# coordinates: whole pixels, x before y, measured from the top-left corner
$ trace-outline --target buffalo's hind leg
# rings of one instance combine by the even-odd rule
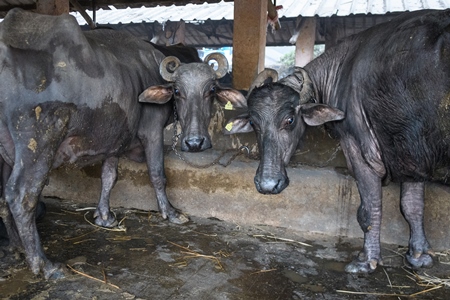
[[[3,243],[9,246],[8,248],[12,251],[21,248],[21,244],[20,239],[9,208],[5,200],[5,190],[6,184],[11,172],[11,167],[5,162],[0,155],[0,161],[1,169],[0,167],[1,177],[1,184],[0,211],[0,225],[4,230],[6,234],[2,234],[0,238],[5,240],[7,240]]]
[[[1,175],[1,184],[0,213],[0,228],[4,228],[7,232],[4,235],[3,239],[6,239],[10,249],[13,251],[15,249],[21,248],[21,244],[19,236],[10,211],[8,206],[5,200],[5,188],[8,180],[13,169],[5,162],[0,155]],[[39,221],[43,219],[46,213],[46,205],[42,199],[42,195],[40,195],[36,210],[36,221]]]
[[[68,123],[70,119],[70,108],[62,107],[50,107],[46,105],[38,106],[40,114],[36,114],[36,118],[25,115],[20,110],[13,112],[10,116],[16,122],[10,136],[14,142],[14,155],[15,159],[10,177],[5,188],[5,198],[12,215],[24,249],[27,261],[33,273],[38,274],[42,271],[46,279],[64,277],[65,270],[60,264],[51,262],[45,255],[36,226],[36,210],[38,201],[46,182],[58,148],[61,144],[67,131]]]
[[[0,200],[0,229],[1,227],[0,245],[7,246],[8,250],[12,252],[16,250],[20,250],[22,247],[21,241],[11,213],[9,207],[6,202],[3,196]]]
[[[47,172],[49,168],[45,165],[36,163],[32,168],[25,169],[22,164],[16,163],[10,178],[6,187],[6,199],[14,219],[26,256],[27,261],[33,273],[38,274],[42,270],[46,279],[53,278],[59,278],[64,276],[64,271],[60,264],[50,262],[45,255],[40,240],[36,225],[35,214],[39,196],[45,184]]]
[[[402,213],[409,225],[410,229],[409,249],[406,255],[407,260],[413,268],[431,267],[433,263],[432,257],[429,255],[433,253],[426,238],[423,224],[424,206],[424,182],[403,182],[401,185],[401,209]]]
[[[118,157],[110,157],[105,160],[102,165],[102,173],[101,177],[102,185],[102,189],[100,198],[97,209],[94,214],[95,224],[104,227],[114,227],[117,225],[117,221],[115,217],[111,212],[109,202],[111,191],[117,181],[117,177]]]

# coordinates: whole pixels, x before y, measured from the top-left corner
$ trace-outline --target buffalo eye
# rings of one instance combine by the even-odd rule
[[[179,96],[180,94],[180,93],[179,89],[175,88],[174,87],[174,91],[173,91],[175,96]]]
[[[217,87],[213,86],[210,91],[213,95],[214,94],[216,93],[216,88]]]
[[[285,123],[286,127],[291,126],[294,122],[295,120],[293,116],[289,117],[285,120]]]

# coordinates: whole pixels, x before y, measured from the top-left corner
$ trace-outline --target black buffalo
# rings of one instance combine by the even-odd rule
[[[9,12],[0,26],[0,86],[2,93],[0,97],[0,154],[6,164],[13,168],[3,192],[14,222],[6,215],[1,216],[10,222],[6,225],[12,246],[23,246],[28,263],[35,274],[42,271],[46,278],[62,276],[64,271],[59,264],[50,262],[46,257],[42,248],[34,219],[39,196],[47,180],[50,170],[64,164],[71,164],[80,167],[102,161],[102,189],[96,215],[96,223],[105,226],[110,226],[116,222],[109,209],[109,195],[116,181],[119,156],[127,156],[136,160],[145,160],[162,216],[175,223],[183,223],[189,220],[174,208],[167,199],[163,154],[163,129],[173,118],[174,105],[181,111],[189,110],[188,106],[196,106],[189,121],[183,120],[184,114],[178,113],[182,129],[186,136],[184,150],[191,151],[200,151],[211,147],[210,139],[205,129],[210,121],[212,102],[214,98],[227,102],[237,91],[221,88],[215,83],[227,66],[214,70],[206,63],[192,63],[174,68],[173,58],[167,58],[150,44],[128,34],[107,29],[82,32],[75,19],[71,15],[46,16],[15,9]],[[173,73],[173,82],[164,81],[160,73],[165,75]]]
[[[153,47],[158,50],[164,55],[167,56],[173,56],[177,57],[180,61],[181,63],[202,62],[202,61],[198,55],[198,54],[197,50],[193,47],[188,47],[180,43],[173,45],[166,46],[162,45],[155,44],[150,42]]]
[[[450,156],[450,10],[438,11],[422,11],[403,14],[387,23],[381,24],[346,39],[311,62],[303,68],[297,68],[294,73],[278,82],[255,88],[247,100],[248,113],[231,121],[227,128],[228,133],[255,131],[261,155],[261,159],[254,181],[259,193],[274,194],[281,192],[289,183],[285,168],[305,131],[305,127],[324,124],[338,138],[347,160],[348,167],[356,179],[361,201],[357,214],[358,221],[364,233],[364,248],[358,257],[346,267],[346,272],[372,272],[382,261],[380,250],[380,233],[383,181],[393,181],[401,183],[401,210],[410,227],[409,249],[406,255],[408,262],[414,267],[426,267],[432,265],[432,252],[423,228],[424,182],[431,179],[438,168],[448,168]],[[246,106],[242,99],[235,106]]]

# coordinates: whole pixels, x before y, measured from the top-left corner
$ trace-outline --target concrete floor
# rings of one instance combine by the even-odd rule
[[[266,225],[247,225],[222,221],[215,218],[192,217],[192,221],[184,225],[175,225],[161,219],[159,213],[120,208],[113,209],[127,231],[111,231],[96,228],[88,223],[92,218],[92,210],[84,210],[93,204],[85,205],[66,200],[45,197],[48,210],[46,217],[37,225],[48,258],[68,266],[66,279],[45,281],[42,277],[32,275],[21,255],[16,255],[0,249],[0,298],[13,300],[20,299],[106,299],[110,300],[123,299],[178,299],[213,300],[217,299],[246,300],[299,299],[404,299],[416,294],[418,299],[448,299],[449,287],[436,288],[436,284],[441,284],[450,274],[450,253],[440,253],[434,267],[425,271],[414,272],[403,265],[404,248],[394,245],[382,244],[385,265],[369,275],[357,275],[347,274],[343,271],[345,264],[351,260],[360,247],[362,240],[302,233],[290,229]],[[434,276],[435,284],[427,284],[422,280],[430,280]]]

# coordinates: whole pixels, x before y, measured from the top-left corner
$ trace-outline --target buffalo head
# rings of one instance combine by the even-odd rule
[[[236,97],[244,98],[239,91],[229,88],[220,87],[217,80],[224,76],[228,70],[228,63],[226,57],[219,53],[213,53],[204,58],[204,62],[199,63],[197,62],[184,64],[180,63],[179,59],[173,56],[166,57],[160,64],[160,74],[169,83],[165,85],[153,86],[145,90],[139,97],[139,102],[164,103],[174,98],[178,119],[182,129],[181,148],[184,151],[196,152],[205,150],[211,147],[211,139],[208,131],[208,127],[211,119],[213,100],[217,99],[222,102],[226,103]],[[210,62],[215,60],[218,66],[216,70]]]
[[[273,78],[267,81],[267,75],[272,76],[273,72],[264,71],[258,75],[253,84],[246,103],[233,103],[238,108],[247,108],[247,112],[230,120],[224,130],[224,134],[231,134],[255,131],[261,158],[254,181],[258,192],[265,194],[275,194],[279,193],[288,186],[289,182],[285,167],[288,163],[305,131],[306,125],[317,126],[330,121],[340,120],[344,118],[344,112],[323,104],[316,103],[313,85],[306,71],[298,67],[294,73],[278,82]]]

